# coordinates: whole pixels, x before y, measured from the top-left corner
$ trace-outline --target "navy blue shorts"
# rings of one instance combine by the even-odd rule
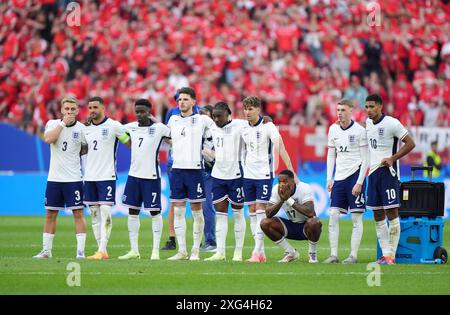
[[[204,176],[203,175],[204,170],[200,169],[178,169],[172,168],[171,175],[170,186],[171,184],[171,194],[170,196],[171,202],[176,202],[189,200],[191,202],[204,202],[205,200]]]
[[[70,210],[77,209],[81,209],[84,207],[83,200],[83,181],[75,182],[56,182],[48,181],[47,183],[45,195],[45,208],[49,210],[62,210],[66,208]]]
[[[356,212],[365,212],[366,209],[365,204],[365,192],[366,184],[364,180],[362,188],[360,195],[356,197],[352,195],[352,190],[357,181],[359,174],[359,170],[353,174],[346,179],[334,182],[331,193],[331,203],[330,208],[339,210],[341,213]]]
[[[161,179],[145,179],[137,178],[132,176],[128,176],[128,177],[122,198],[122,204],[128,208],[140,210],[143,202],[144,206],[144,210],[153,211],[161,211]]]
[[[368,176],[368,192],[367,207],[373,210],[400,208],[399,190],[400,183],[397,176],[393,176],[390,171],[388,167],[380,167]]]
[[[116,180],[109,180],[107,181],[84,181],[84,199],[86,205],[115,205],[115,200]]]
[[[303,223],[295,223],[287,219],[280,217],[274,217],[280,220],[282,225],[283,225],[285,231],[285,235],[284,235],[287,239],[296,240],[308,240],[308,239],[304,232],[304,228],[305,222]]]
[[[272,189],[273,179],[261,179],[263,180],[248,179],[244,178],[243,183],[245,203],[246,205],[250,205],[255,203],[266,203],[270,200],[271,194]]]
[[[213,205],[227,199],[233,204],[241,206],[244,204],[244,196],[243,183],[242,178],[235,179],[229,180],[225,180],[219,179],[212,177],[212,195]]]

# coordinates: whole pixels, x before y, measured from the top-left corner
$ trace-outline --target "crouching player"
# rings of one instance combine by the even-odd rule
[[[311,188],[308,184],[301,182],[295,185],[294,173],[289,170],[282,170],[278,176],[279,184],[275,185],[272,190],[272,194],[268,205],[266,209],[266,214],[267,218],[261,221],[261,228],[266,235],[280,247],[285,251],[284,257],[278,262],[290,262],[298,259],[299,255],[298,251],[290,245],[287,239],[296,240],[308,240],[309,244],[309,263],[317,263],[317,243],[319,240],[322,229],[322,224],[316,216]],[[282,207],[288,218],[274,217]]]

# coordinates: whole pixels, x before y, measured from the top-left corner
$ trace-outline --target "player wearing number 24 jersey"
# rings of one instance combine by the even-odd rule
[[[400,236],[400,224],[398,216],[399,200],[399,172],[398,161],[415,147],[415,144],[408,132],[398,120],[382,113],[382,98],[377,94],[367,96],[365,105],[368,116],[366,123],[366,129],[369,147],[370,157],[370,164],[367,207],[371,208],[374,212],[374,218],[376,222],[376,228],[378,240],[384,256],[379,258],[378,262],[382,264],[393,264],[395,261],[395,256]],[[398,150],[399,139],[405,144]],[[390,223],[388,228],[386,221],[386,214]]]
[[[46,219],[43,236],[43,248],[41,252],[33,257],[39,259],[52,258],[52,245],[55,232],[58,210],[71,209],[75,219],[75,223],[77,243],[77,258],[85,258],[84,251],[86,235],[86,229],[83,214],[83,188],[80,157],[83,139],[83,131],[86,127],[75,119],[79,111],[78,105],[76,100],[71,98],[64,98],[61,103],[61,112],[63,115],[63,119],[53,120],[48,121],[46,125],[44,137],[45,142],[50,144],[50,150],[51,154],[49,171],[45,197]]]

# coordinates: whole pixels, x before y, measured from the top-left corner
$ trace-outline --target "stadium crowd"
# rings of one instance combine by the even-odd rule
[[[263,108],[273,119],[275,124],[328,125],[335,120],[335,108],[337,101],[344,97],[353,100],[357,106],[355,113],[357,121],[365,120],[364,99],[368,94],[379,93],[385,101],[385,111],[397,118],[406,126],[450,126],[450,2],[442,0],[424,0],[412,1],[378,0],[380,18],[372,18],[378,11],[366,1],[348,0],[246,0],[235,1],[213,0],[121,1],[117,0],[81,1],[80,26],[69,24],[76,11],[65,10],[70,1],[42,0],[11,0],[0,3],[0,121],[11,123],[32,133],[40,133],[48,120],[59,116],[59,101],[65,96],[74,96],[83,104],[94,95],[104,97],[109,117],[125,123],[135,120],[133,106],[135,100],[142,97],[150,99],[154,105],[154,115],[161,120],[168,108],[174,106],[173,96],[177,88],[190,86],[196,89],[200,106],[225,100],[236,114],[242,115],[242,99],[249,95],[258,95],[263,101]],[[87,114],[86,106],[82,106],[79,119],[85,121]]]

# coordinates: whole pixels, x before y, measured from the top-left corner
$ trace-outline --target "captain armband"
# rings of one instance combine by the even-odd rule
[[[118,138],[121,143],[126,144],[130,139],[129,135],[126,133],[125,133],[120,136]]]

